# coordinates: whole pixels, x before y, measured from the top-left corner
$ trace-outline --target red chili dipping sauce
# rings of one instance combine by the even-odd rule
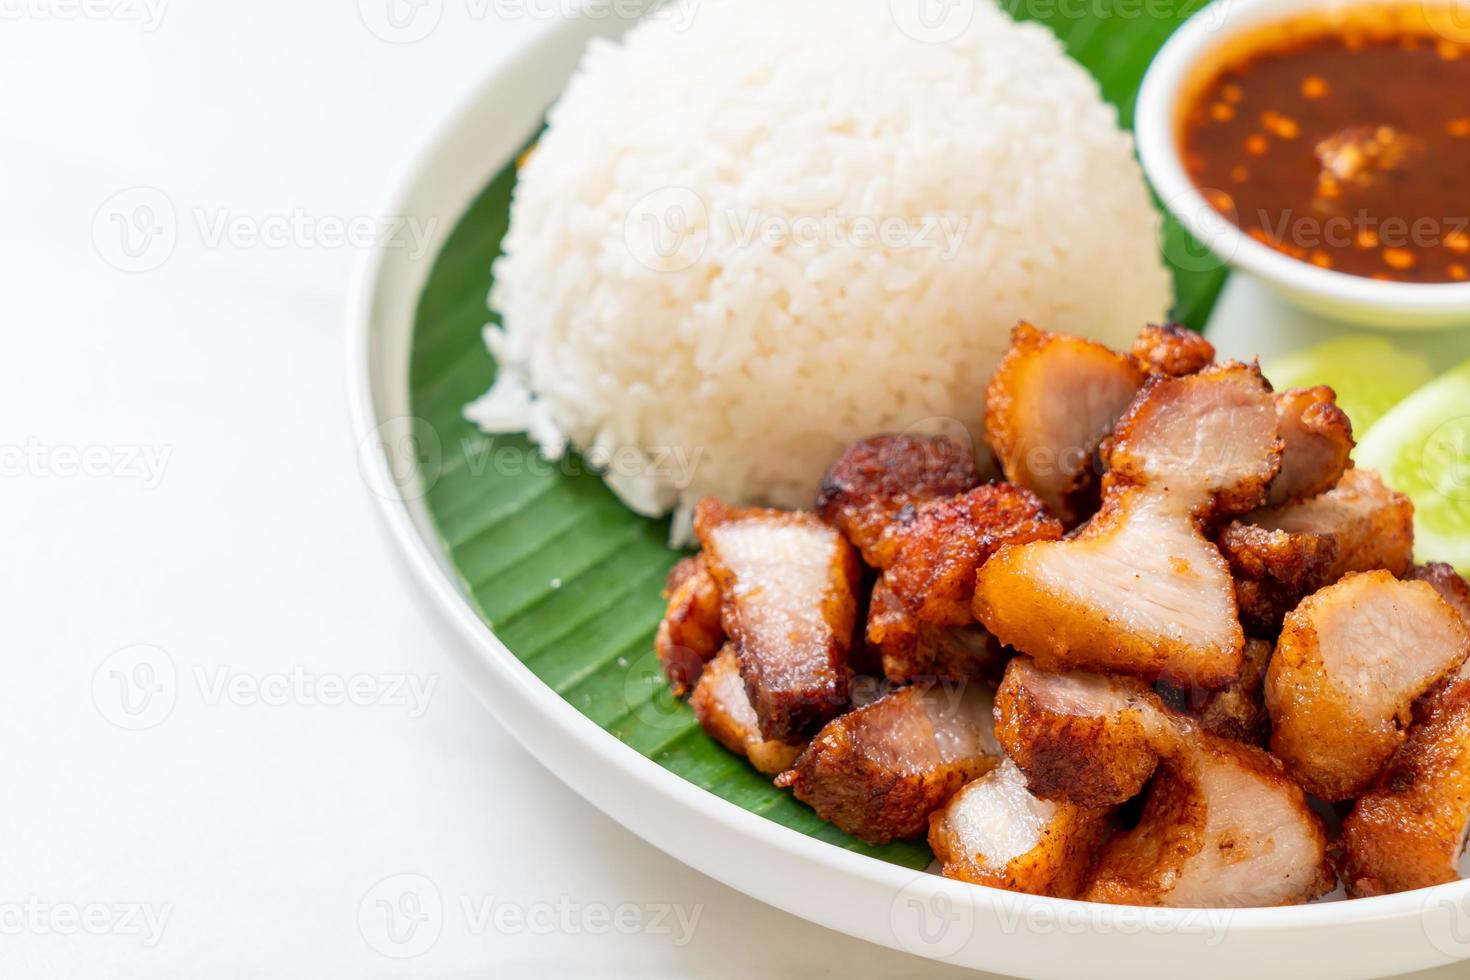
[[[1281,23],[1236,41],[1205,76],[1182,119],[1181,140],[1186,170],[1212,206],[1262,244],[1315,266],[1376,279],[1421,283],[1470,282],[1470,42],[1451,39],[1416,11],[1372,8],[1332,21],[1322,17]]]

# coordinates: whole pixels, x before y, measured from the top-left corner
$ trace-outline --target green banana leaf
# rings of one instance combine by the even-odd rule
[[[486,438],[462,418],[462,408],[489,388],[496,369],[481,340],[491,266],[505,232],[515,172],[512,164],[492,180],[461,220],[436,261],[417,308],[409,384],[414,414],[440,448],[422,468],[427,505],[447,554],[478,611],[511,651],[569,703],[633,749],[702,788],[780,824],[855,851],[913,868],[924,868],[932,857],[922,841],[871,847],[834,828],[705,735],[686,706],[670,697],[651,647],[662,609],[661,583],[680,554],[667,546],[668,524],[630,513],[576,457],[554,464],[541,460],[522,436]],[[1134,94],[1152,55],[1195,5],[1188,5],[1161,16],[1157,4],[1107,0],[1011,2],[1014,14],[1041,13],[1074,57],[1093,71],[1127,123]],[[1177,319],[1199,328],[1214,304],[1224,273],[1176,269]],[[1198,255],[1197,248],[1172,227],[1164,253]]]

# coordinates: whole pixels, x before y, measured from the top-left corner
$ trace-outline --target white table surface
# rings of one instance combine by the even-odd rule
[[[401,585],[357,472],[344,402],[343,306],[357,247],[323,240],[333,222],[372,215],[407,152],[445,101],[546,23],[533,16],[496,17],[489,2],[424,0],[443,9],[439,27],[416,44],[388,44],[366,28],[355,0],[94,0],[9,0],[0,7],[0,261],[6,271],[0,302],[0,632],[6,669],[1,694],[0,977],[454,977],[476,975],[875,977],[959,975],[786,917],[689,870],[614,825],[541,770],[465,692]],[[118,245],[104,202],[137,186],[161,190],[180,216],[174,251],[151,272],[122,273]],[[444,903],[434,944],[412,960],[383,957],[374,884],[401,873],[424,876]],[[120,700],[141,659],[154,666],[154,700]],[[213,237],[222,220],[241,233]],[[356,683],[355,703],[333,703]],[[284,227],[284,240],[251,240]]]

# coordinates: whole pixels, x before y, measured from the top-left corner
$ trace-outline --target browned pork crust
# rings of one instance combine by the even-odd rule
[[[1199,373],[1215,361],[1216,349],[1202,336],[1181,325],[1147,325],[1139,332],[1132,349],[1133,358],[1150,374],[1163,374],[1178,377]]]
[[[1145,371],[1128,357],[1093,341],[1048,333],[1023,322],[1013,331],[1012,344],[989,382],[985,395],[987,440],[994,449],[1007,480],[1033,491],[1058,518],[1071,527],[1094,509],[1098,491],[1095,452],[1145,380]]]
[[[979,626],[942,627],[920,622],[912,618],[880,577],[874,587],[868,610],[866,637],[868,649],[880,656],[883,675],[893,683],[908,683],[921,680],[944,680],[958,682],[982,679],[998,683],[1005,664],[1005,651],[996,639]]]
[[[726,645],[703,672],[694,688],[690,701],[697,720],[707,733],[731,751],[747,758],[761,772],[774,775],[789,767],[801,751],[801,746],[763,739],[759,731],[757,718],[746,694],[744,683],[740,676],[734,647]]]
[[[1204,729],[1226,738],[1263,747],[1268,745],[1270,734],[1270,718],[1264,700],[1265,675],[1274,649],[1272,642],[1258,639],[1247,639],[1243,652],[1239,679],[1223,688],[1215,691],[1160,685],[1159,693],[1167,705],[1174,709],[1192,715]]]
[[[682,559],[670,572],[664,595],[669,602],[656,634],[655,651],[676,697],[684,697],[698,679],[705,663],[714,657],[726,640],[721,621],[721,604],[719,590],[702,555]]]
[[[1343,826],[1347,860],[1344,874],[1350,895],[1361,897],[1408,890],[1454,881],[1470,824],[1470,672],[1464,671],[1426,702],[1406,741],[1368,794],[1361,798]]]
[[[893,518],[905,509],[921,502],[963,493],[981,483],[970,449],[948,438],[913,435],[880,435],[851,444],[828,469],[822,481],[816,503],[816,514],[839,528],[860,551],[869,565],[881,568],[888,564],[888,534]]]
[[[1059,522],[1048,516],[1037,496],[1012,484],[982,486],[958,496],[926,502],[915,509],[913,516],[899,521],[897,552],[883,574],[883,582],[915,621],[938,626],[962,626],[974,622],[972,606],[977,570],[1004,545],[1059,540],[1064,532]]]
[[[811,805],[821,817],[862,840],[877,844],[920,836],[927,830],[929,814],[942,806],[963,784],[989,771],[999,760],[999,750],[993,738],[992,697],[981,685],[907,687],[829,722],[790,769],[777,778],[777,785],[792,788],[798,798]]]
[[[1447,603],[1470,625],[1470,584],[1452,567],[1443,563],[1431,563],[1414,568],[1407,577],[1411,580],[1424,582],[1432,586]]]
[[[1470,629],[1434,589],[1425,583],[1399,581],[1386,571],[1354,574],[1306,599],[1288,618],[1267,675],[1266,699],[1273,723],[1272,748],[1307,790],[1332,803],[1353,798],[1364,792],[1405,739],[1415,700],[1460,666],[1470,652]]]
[[[1081,889],[1094,853],[1108,831],[1108,810],[1082,807],[1070,803],[1041,800],[1027,789],[1025,775],[1008,758],[992,771],[964,786],[943,809],[931,815],[928,841],[946,877],[1013,891],[1073,899]]]
[[[708,498],[696,510],[695,529],[704,547],[705,559],[722,597],[722,621],[736,647],[740,671],[765,740],[800,742],[847,706],[851,675],[848,659],[853,640],[860,566],[855,551],[840,533],[811,514],[754,509],[738,511]]]
[[[996,738],[1006,753],[1026,774],[1031,792],[1043,799],[1068,801],[1090,807],[1111,807],[1136,796],[1153,773],[1158,757],[1153,745],[1157,701],[1144,683],[1138,679],[1074,672],[1062,674],[1042,672],[1028,657],[1013,658],[996,696]]]
[[[1404,576],[1413,564],[1413,505],[1408,497],[1388,489],[1375,471],[1349,468],[1333,490],[1305,502],[1255,511],[1228,525],[1216,539],[1234,574],[1241,617],[1247,628],[1263,635],[1276,635],[1286,615],[1308,596],[1332,584],[1348,573],[1383,569]]]
[[[1308,389],[1293,389],[1276,395],[1277,424],[1284,443],[1282,470],[1270,485],[1267,505],[1277,506],[1314,497],[1334,488],[1351,464],[1351,454],[1355,446],[1351,422],[1336,402],[1336,394],[1330,387],[1321,386]]]
[[[1135,828],[1112,839],[1101,851],[1082,899],[1113,904],[1184,907],[1265,907],[1303,903],[1332,890],[1337,880],[1330,866],[1325,829],[1299,786],[1288,777],[1276,759],[1259,749],[1186,726],[1175,726],[1173,744],[1166,748],[1160,773],[1151,785],[1141,820]]]

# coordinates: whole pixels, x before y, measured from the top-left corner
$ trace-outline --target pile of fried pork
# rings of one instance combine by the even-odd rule
[[[831,465],[811,512],[737,509],[706,499],[695,519],[702,552],[674,568],[655,648],[671,683],[710,734],[845,831],[872,844],[926,836],[945,876],[1014,891],[1135,906],[1246,907],[1303,903],[1344,885],[1349,896],[1373,896],[1455,880],[1470,817],[1470,587],[1448,566],[1413,566],[1412,502],[1351,462],[1352,427],[1329,387],[1275,392],[1255,365],[1216,362],[1210,344],[1181,328],[1146,327],[1129,353],[1022,325],[985,393],[985,453],[942,437],[887,434],[856,443]]]

